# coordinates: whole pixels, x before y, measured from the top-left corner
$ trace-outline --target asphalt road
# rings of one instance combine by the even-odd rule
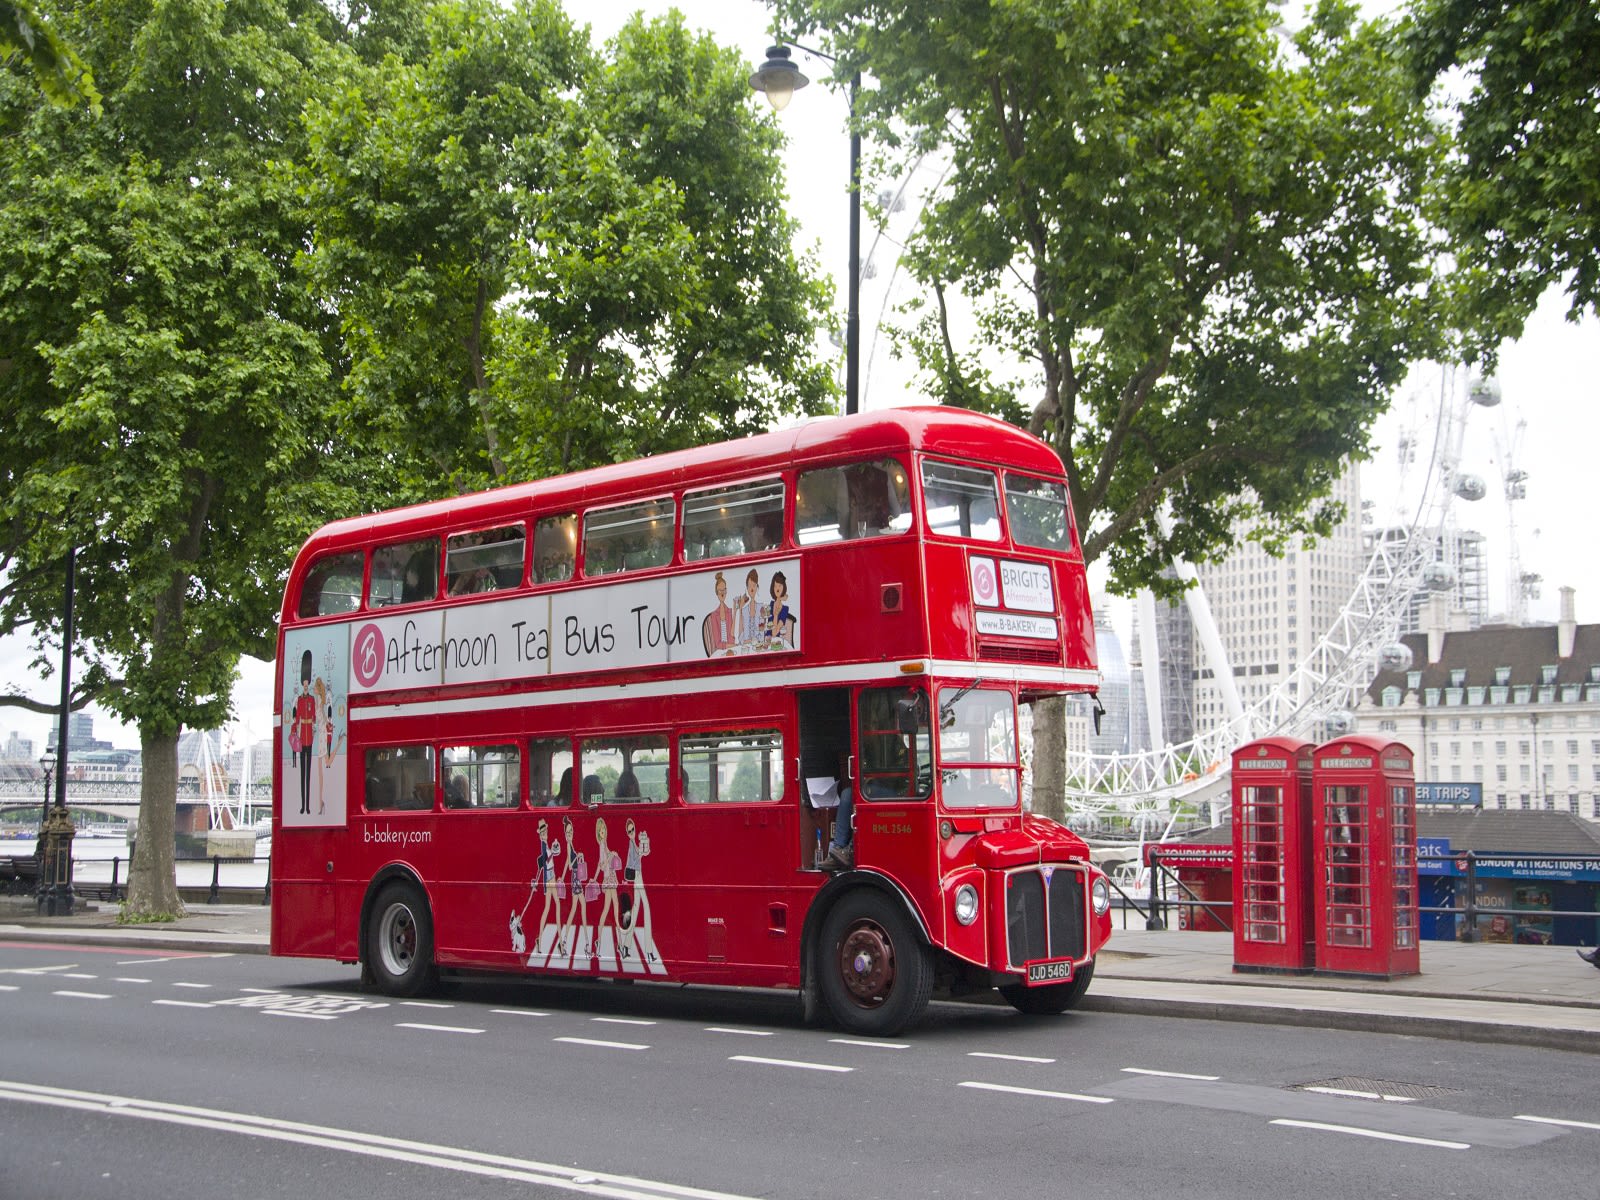
[[[999,1006],[935,1004],[926,1023],[896,1041],[867,1042],[800,1024],[797,1001],[785,994],[617,985],[555,986],[467,982],[428,1002],[398,1002],[359,991],[354,968],[303,961],[0,942],[0,1196],[97,1200],[486,1196],[763,1197],[1175,1196],[1468,1197],[1593,1197],[1600,1119],[1589,1055],[1383,1035],[1092,1013],[1031,1020]]]

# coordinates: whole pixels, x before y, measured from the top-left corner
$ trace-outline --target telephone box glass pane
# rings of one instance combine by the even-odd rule
[[[1325,944],[1345,948],[1366,948],[1372,945],[1370,860],[1368,852],[1367,791],[1364,787],[1330,786],[1324,789],[1324,854],[1325,872],[1324,918]]]

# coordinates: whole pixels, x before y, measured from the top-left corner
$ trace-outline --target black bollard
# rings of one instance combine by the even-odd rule
[[[219,886],[220,856],[213,855],[213,873],[210,890],[206,903],[216,905],[219,901]]]

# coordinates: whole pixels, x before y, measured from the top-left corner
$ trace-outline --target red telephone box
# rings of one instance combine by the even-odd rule
[[[1315,964],[1318,971],[1387,978],[1419,972],[1415,797],[1412,751],[1402,743],[1379,737],[1355,735],[1325,743],[1313,753],[1313,835],[1317,886]]]
[[[1311,868],[1311,827],[1312,743],[1294,738],[1265,738],[1246,744],[1234,752],[1232,763],[1232,826],[1235,867],[1232,892],[1235,972],[1307,974],[1314,968]]]

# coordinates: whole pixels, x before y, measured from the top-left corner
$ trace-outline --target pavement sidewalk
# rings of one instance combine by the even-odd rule
[[[1570,947],[1422,942],[1420,975],[1386,980],[1321,975],[1285,976],[1234,973],[1232,934],[1185,931],[1152,931],[1118,928],[1097,962],[1095,980],[1083,1002],[1084,1010],[1229,1020],[1396,1033],[1600,1053],[1600,971],[1579,960]],[[70,917],[40,917],[29,898],[0,897],[0,939],[125,945],[131,948],[214,953],[267,953],[270,909],[261,905],[191,904],[185,917],[171,923],[119,926],[116,906],[84,904]]]

